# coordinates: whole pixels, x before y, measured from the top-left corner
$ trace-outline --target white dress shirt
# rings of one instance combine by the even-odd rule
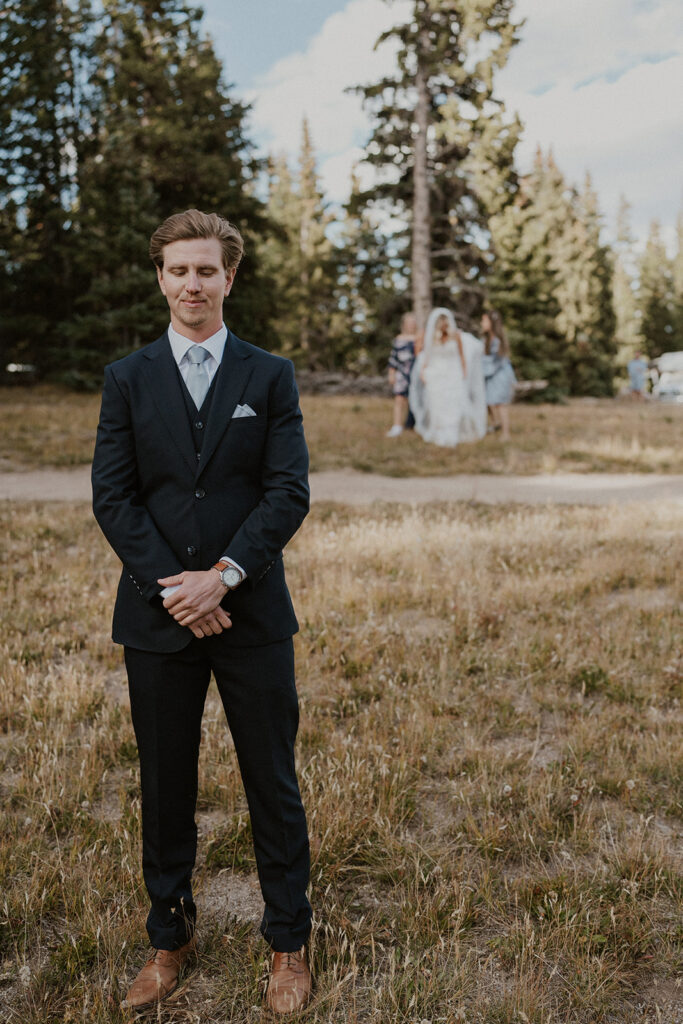
[[[227,328],[223,323],[220,329],[213,335],[201,343],[201,347],[210,354],[201,365],[207,373],[210,384],[220,365],[227,337]],[[174,358],[185,383],[186,382],[191,363],[187,357],[188,352],[195,343],[179,333],[169,324],[168,331],[168,336]]]
[[[201,343],[202,348],[209,352],[209,357],[205,359],[201,366],[207,373],[210,385],[221,363],[227,337],[227,328],[223,323],[220,329],[213,335]],[[190,361],[187,357],[187,353],[195,343],[178,332],[170,324],[167,331],[172,353],[184,381],[186,382],[190,366]],[[247,574],[242,567],[232,559],[223,554],[221,559],[238,569],[242,574],[243,580]],[[160,593],[163,599],[175,591],[178,587],[165,587]]]

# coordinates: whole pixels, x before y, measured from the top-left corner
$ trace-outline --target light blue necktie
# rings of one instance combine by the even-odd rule
[[[189,392],[197,408],[200,409],[208,391],[210,383],[207,371],[202,364],[211,354],[201,346],[196,344],[187,351],[187,357],[190,363],[186,384]]]

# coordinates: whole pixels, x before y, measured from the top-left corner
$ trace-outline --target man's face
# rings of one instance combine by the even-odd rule
[[[197,341],[205,340],[218,330],[222,323],[222,306],[224,298],[230,293],[236,270],[226,271],[222,259],[222,251],[218,239],[188,239],[170,243],[163,248],[163,269],[156,268],[160,287],[169,305],[172,326],[180,333]]]

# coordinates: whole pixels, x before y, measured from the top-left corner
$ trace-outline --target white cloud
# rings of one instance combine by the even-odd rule
[[[369,187],[371,183],[371,170],[367,164],[362,164],[364,153],[363,148],[353,146],[323,160],[319,167],[319,177],[326,193],[334,197],[342,197],[348,194],[352,171],[355,168],[360,180],[361,188]]]
[[[523,170],[529,166],[536,144],[553,148],[559,165],[569,180],[577,183],[590,170],[604,211],[613,220],[621,192],[632,202],[634,229],[642,236],[654,216],[672,226],[682,198],[680,169],[683,164],[683,127],[679,110],[683,79],[683,2],[677,0],[518,0],[516,15],[527,19],[519,46],[513,50],[508,66],[498,75],[497,88],[509,111],[518,110],[526,127],[516,162]],[[348,86],[376,80],[393,70],[395,50],[390,42],[374,50],[375,40],[385,29],[409,16],[412,0],[385,3],[381,0],[350,0],[343,9],[330,17],[305,50],[277,61],[247,98],[255,104],[251,120],[261,147],[295,155],[300,147],[302,118],[307,115],[318,157],[322,183],[331,199],[342,200],[347,195],[351,169],[369,135],[370,127],[358,96],[344,92]]]
[[[516,0],[515,17],[527,19],[522,31],[522,42],[512,53],[508,65],[498,80],[511,89],[529,93],[565,82],[576,85],[592,78],[623,72],[632,66],[674,51],[680,52],[683,36],[683,6],[679,0],[570,0]]]
[[[296,153],[300,145],[302,118],[307,116],[316,150],[321,155],[323,182],[334,198],[341,198],[348,193],[351,166],[368,137],[369,127],[359,96],[344,91],[350,86],[372,82],[393,70],[395,50],[389,42],[374,50],[375,42],[382,32],[400,22],[410,8],[409,0],[404,0],[388,5],[381,0],[351,0],[344,9],[328,18],[320,32],[312,39],[306,52],[291,55],[280,60],[261,78],[247,98],[254,104],[252,123],[268,150]]]
[[[613,225],[621,193],[633,204],[633,229],[642,238],[654,217],[671,226],[683,196],[680,170],[683,163],[683,128],[680,99],[683,82],[683,7],[678,0],[574,0],[570,5],[546,0],[519,0],[519,13],[528,16],[522,39],[497,82],[509,110],[518,110],[526,129],[516,160],[523,169],[530,165],[536,145],[553,148],[559,166],[571,182],[578,182],[590,171],[605,213]]]

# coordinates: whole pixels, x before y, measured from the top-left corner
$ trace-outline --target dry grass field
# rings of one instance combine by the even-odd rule
[[[306,1019],[317,1024],[677,1024],[683,1021],[681,975],[683,830],[681,696],[680,505],[531,509],[458,505],[409,510],[393,505],[360,512],[318,505],[286,554],[302,629],[296,641],[302,714],[298,760],[313,842],[312,900],[316,915],[311,951],[319,988]],[[3,798],[0,849],[0,1014],[10,1024],[123,1022],[116,1001],[145,956],[144,895],[140,888],[139,809],[135,742],[128,716],[121,653],[109,643],[109,620],[118,568],[85,505],[5,505],[1,507],[3,643],[0,695],[0,783]],[[199,966],[181,996],[152,1019],[174,1022],[255,1024],[267,1018],[259,1006],[267,956],[255,929],[261,910],[241,783],[217,697],[212,690],[205,718],[198,822],[201,834],[197,884],[201,918]]]
[[[385,433],[392,420],[389,399],[304,396],[302,402],[313,470],[334,469],[348,466],[357,470],[397,476],[449,475],[458,473],[529,474],[564,472],[683,472],[683,407],[653,403],[641,404],[623,400],[575,399],[564,405],[543,405],[515,404],[511,410],[512,441],[504,446],[497,435],[490,435],[475,444],[461,444],[454,450],[427,444],[412,431],[396,439],[386,439]]]
[[[501,445],[499,437],[491,435],[476,444],[460,445],[455,451],[426,444],[411,431],[395,441],[384,438],[391,421],[391,400],[375,397],[303,396],[302,402],[313,470],[348,468],[397,476],[466,473],[529,474],[561,472],[640,472],[683,473],[683,406],[632,403],[624,400],[573,400],[565,405],[515,405],[511,411],[513,438],[509,445]],[[0,389],[0,470],[85,464],[91,460],[99,407],[99,396],[78,394],[43,386],[30,389]]]

